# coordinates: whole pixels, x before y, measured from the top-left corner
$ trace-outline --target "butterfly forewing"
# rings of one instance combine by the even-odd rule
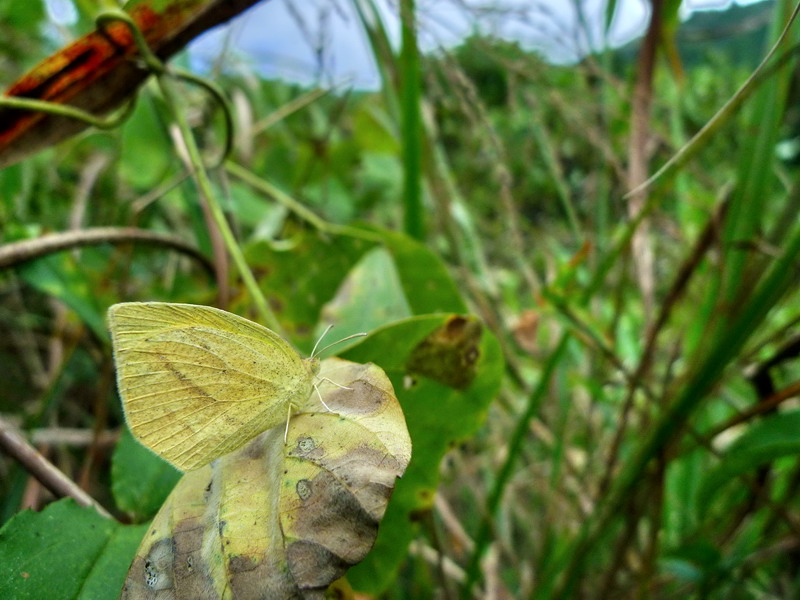
[[[218,457],[236,449],[260,433],[285,421],[289,402],[306,398],[311,390],[314,373],[310,362],[304,361],[289,344],[272,331],[245,319],[215,308],[194,305],[161,303],[121,303],[109,308],[109,319],[117,371],[118,386],[128,424],[133,434],[146,446],[182,470],[199,468]]]

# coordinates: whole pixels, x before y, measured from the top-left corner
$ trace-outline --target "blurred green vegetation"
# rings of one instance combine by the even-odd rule
[[[390,366],[395,385],[402,388],[412,324],[438,313],[471,313],[484,323],[484,358],[476,385],[462,392],[431,380],[421,386],[436,400],[409,406],[423,445],[437,439],[445,459],[429,455],[416,507],[391,518],[411,532],[411,546],[379,544],[365,569],[352,573],[355,586],[382,598],[684,598],[771,599],[800,597],[800,534],[798,530],[800,347],[797,85],[795,56],[800,29],[794,25],[778,53],[786,66],[767,70],[754,94],[679,169],[630,199],[636,159],[652,174],[694,136],[750,75],[756,64],[720,50],[682,60],[670,52],[670,35],[660,36],[654,60],[601,52],[575,65],[554,66],[511,42],[475,35],[456,48],[421,57],[419,97],[404,91],[416,68],[389,51],[386,31],[364,11],[362,23],[385,80],[381,92],[321,91],[260,79],[233,58],[214,78],[232,100],[237,128],[234,153],[227,166],[211,171],[214,190],[261,289],[285,334],[306,353],[323,325],[335,321],[343,335],[365,327],[378,329],[367,359]],[[0,413],[31,435],[42,451],[105,506],[115,507],[108,432],[122,425],[104,319],[105,308],[117,301],[152,300],[215,304],[255,319],[254,299],[228,261],[206,207],[171,140],[172,117],[155,85],[147,85],[129,122],[115,132],[89,131],[0,172],[0,245],[60,232],[115,226],[172,234],[199,250],[211,266],[171,247],[120,240],[11,263],[0,272],[0,364],[5,364]],[[0,75],[9,81],[52,50],[40,4],[0,1]],[[218,156],[225,135],[218,109],[201,89],[180,87],[182,107],[206,156]],[[24,506],[42,507],[51,500],[14,461],[0,456],[0,517],[4,523]],[[419,159],[425,239],[408,237],[408,162]],[[760,47],[748,36],[748,58],[765,56],[789,17],[790,2],[775,2],[766,7],[772,23]],[[452,432],[458,401],[469,407],[469,424]],[[420,100],[421,126],[414,127],[402,103]],[[650,90],[651,102],[643,115],[634,98],[637,85]],[[58,437],[67,427],[87,433],[83,444]],[[127,498],[124,519],[143,519]],[[675,17],[678,3],[664,3],[665,22]],[[644,137],[632,135],[635,118],[643,117]],[[400,398],[413,404],[417,389]]]

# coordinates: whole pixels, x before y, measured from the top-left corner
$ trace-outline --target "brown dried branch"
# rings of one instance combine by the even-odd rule
[[[46,234],[37,238],[11,242],[0,246],[0,269],[11,267],[57,252],[74,248],[102,244],[114,244],[134,242],[168,247],[188,255],[200,263],[206,271],[213,274],[213,268],[207,258],[199,251],[176,236],[134,228],[103,227],[56,233]]]
[[[58,497],[71,497],[81,506],[93,507],[102,515],[108,518],[112,518],[111,514],[61,471],[50,462],[34,447],[30,444],[5,420],[0,419],[0,448],[7,454],[18,461],[27,471],[52,493]]]

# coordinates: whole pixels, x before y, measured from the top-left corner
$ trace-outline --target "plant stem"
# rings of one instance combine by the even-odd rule
[[[212,218],[219,229],[226,247],[234,262],[254,302],[260,317],[266,325],[277,332],[281,331],[280,323],[268,304],[245,259],[242,251],[233,233],[221,207],[215,196],[208,174],[203,164],[199,149],[184,114],[179,110],[177,98],[170,75],[159,75],[158,80],[159,86],[167,104],[171,110],[192,166],[195,179],[200,192],[204,197],[211,211]]]
[[[401,68],[402,76],[402,93],[401,114],[403,149],[403,158],[405,179],[404,184],[404,215],[405,233],[418,240],[423,240],[425,230],[423,218],[421,181],[421,159],[422,151],[420,101],[420,70],[415,23],[415,0],[401,0],[400,5],[402,32]]]

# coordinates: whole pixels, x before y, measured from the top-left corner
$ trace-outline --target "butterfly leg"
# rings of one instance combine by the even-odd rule
[[[291,402],[288,405],[286,423],[284,437],[284,444],[286,444],[287,443],[289,422],[291,418],[292,410],[293,406]]]
[[[315,382],[313,385],[314,389],[316,392],[320,401],[324,407],[329,411],[327,412],[333,412],[324,401],[319,390],[319,389]]]
[[[340,384],[339,384],[332,380],[326,377],[321,377],[320,380],[322,381],[326,381],[332,384],[341,389],[350,390],[354,389]]]

